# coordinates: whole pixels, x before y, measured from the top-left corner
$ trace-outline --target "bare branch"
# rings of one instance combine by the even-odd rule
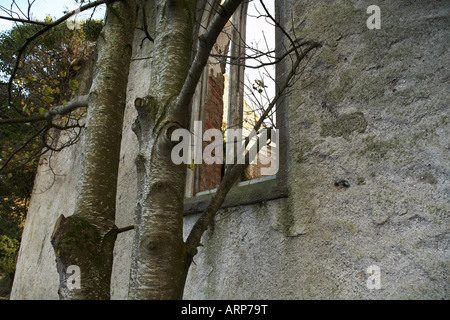
[[[8,17],[4,16],[0,16],[0,19],[2,19],[10,21],[18,22],[23,23],[34,24],[43,26],[47,26],[50,24],[44,22],[31,20],[18,18]]]
[[[208,27],[205,33],[199,37],[199,48],[195,56],[184,84],[177,101],[176,105],[176,109],[187,107],[190,103],[195,91],[198,82],[209,57],[211,51],[215,43],[217,38],[222,31],[225,25],[236,9],[244,0],[226,0],[223,4],[219,6],[217,12]]]
[[[260,2],[267,16],[275,25],[284,35],[288,40],[291,44],[292,48],[296,48],[295,42],[296,42],[289,34],[280,24],[276,19],[272,16],[262,0],[260,0]],[[299,56],[299,52],[296,50],[295,50],[297,57]]]
[[[16,155],[21,151],[31,142],[42,133],[45,129],[46,128],[43,128],[37,132],[33,135],[23,144],[8,157],[0,168],[0,171],[2,171],[14,157]]]
[[[50,125],[52,118],[56,115],[65,115],[79,108],[84,107],[88,107],[89,96],[89,95],[78,96],[70,101],[63,105],[54,107],[44,114],[31,117],[19,118],[4,119],[0,119],[0,125],[5,124],[27,123],[43,121],[47,121]]]
[[[138,5],[138,6],[142,12],[143,25],[142,30],[144,31],[145,35],[145,36],[142,40],[140,46],[142,48],[144,42],[147,38],[150,42],[154,42],[154,41],[153,37],[149,34],[149,30],[147,20],[145,6],[145,2],[141,0]]]
[[[49,126],[45,127],[45,130],[42,135],[42,143],[47,150],[52,150],[50,151],[58,152],[64,149],[65,148],[75,144],[79,141],[81,134],[81,130],[82,126],[76,125],[78,126],[70,126],[63,128],[63,127],[59,130],[66,130],[70,127],[71,128],[79,128],[78,132],[75,132],[75,136],[70,138],[68,142],[64,143],[60,146],[51,146],[47,141],[47,139],[52,136],[49,133],[49,132],[51,128],[56,126]],[[65,131],[69,133],[71,132],[69,131]],[[58,129],[60,128],[55,128]]]
[[[131,230],[135,229],[134,228],[134,225],[130,225],[130,226],[119,228],[118,227],[116,231],[117,233],[117,234]]]
[[[271,51],[264,53],[260,53],[241,58],[246,60],[251,59],[257,60],[259,58],[264,57],[268,57],[274,60],[270,62],[262,62],[258,65],[240,64],[232,61],[239,59],[234,56],[214,54],[209,55],[212,57],[219,58],[226,58],[231,60],[230,64],[235,65],[242,65],[246,68],[257,69],[267,66],[276,65],[286,57],[292,53],[296,51],[302,46],[309,43],[307,41],[301,41],[303,42],[294,43],[294,46],[284,52],[281,56],[277,57],[273,57],[268,54],[272,53],[276,51]]]
[[[199,246],[201,237],[213,220],[215,214],[220,208],[228,192],[232,187],[237,179],[249,164],[248,159],[245,164],[234,164],[228,165],[227,173],[224,176],[215,194],[206,208],[191,230],[191,231],[186,241],[189,257],[190,261],[197,252],[197,247]],[[318,42],[310,42],[310,45],[303,51],[301,55],[298,55],[292,68],[284,82],[280,87],[276,95],[258,121],[255,125],[253,129],[257,132],[260,128],[264,120],[270,113],[279,100],[284,96],[286,89],[290,86],[292,81],[297,73],[297,69],[305,56],[312,50],[321,46]],[[248,147],[249,140],[246,140],[245,147]],[[249,153],[247,153],[246,158],[248,157]]]

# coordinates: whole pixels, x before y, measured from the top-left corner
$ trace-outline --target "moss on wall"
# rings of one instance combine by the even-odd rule
[[[361,133],[365,132],[367,126],[367,122],[362,112],[354,112],[356,113],[345,114],[329,120],[323,121],[321,124],[321,128],[320,135],[326,137],[326,136],[337,137],[341,136],[348,137],[352,132],[356,132]]]

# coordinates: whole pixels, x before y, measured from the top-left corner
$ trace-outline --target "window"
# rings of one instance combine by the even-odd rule
[[[190,127],[194,136],[202,135],[207,129],[218,129],[224,134],[224,146],[230,146],[230,141],[227,136],[231,129],[241,129],[244,137],[248,136],[263,112],[275,95],[276,82],[283,67],[281,63],[273,64],[278,52],[275,46],[275,40],[280,40],[280,35],[275,33],[275,26],[262,17],[266,13],[257,0],[252,2],[244,2],[234,14],[231,20],[224,29],[215,46],[199,83],[193,100]],[[261,150],[255,163],[250,164],[238,183],[229,193],[223,206],[227,207],[242,204],[248,204],[287,196],[286,183],[286,152],[287,133],[285,129],[286,113],[281,111],[282,100],[277,105],[263,125],[267,128],[277,128],[277,139],[271,139],[269,144]],[[192,164],[187,171],[185,213],[190,213],[202,211],[218,186],[225,171],[225,164]],[[266,8],[274,15],[275,1],[265,1]],[[272,168],[272,174],[268,174],[271,158],[277,160],[277,168]],[[203,149],[212,142],[204,141],[199,136]],[[212,13],[201,22],[208,22]],[[195,149],[195,142],[191,141],[192,148]],[[226,149],[223,153],[225,158]]]

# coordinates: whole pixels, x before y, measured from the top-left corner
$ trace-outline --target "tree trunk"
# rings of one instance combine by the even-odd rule
[[[156,33],[152,55],[151,88],[148,96],[142,99],[137,99],[135,103],[138,114],[134,129],[139,141],[139,154],[136,160],[138,179],[138,198],[136,211],[135,242],[134,241],[129,299],[178,299],[182,297],[186,273],[186,251],[182,236],[183,218],[183,207],[185,184],[186,166],[173,164],[171,160],[171,150],[175,143],[171,141],[171,134],[175,128],[186,128],[189,114],[188,107],[174,109],[175,102],[188,73],[191,57],[192,36],[196,1],[166,0],[157,4]]]
[[[179,0],[160,0],[157,7],[156,34],[152,55],[152,69],[151,88],[148,97],[136,99],[135,104],[138,114],[134,129],[139,141],[139,153],[136,160],[138,179],[138,196],[136,212],[135,240],[133,247],[129,299],[181,299],[192,255],[188,251],[183,239],[183,214],[186,173],[186,165],[175,165],[171,158],[171,151],[176,142],[171,142],[171,133],[177,128],[187,128],[190,115],[189,108],[196,86],[205,66],[212,48],[224,26],[242,0],[226,0],[218,9],[212,22],[207,26],[207,30],[198,40],[195,57],[191,59],[193,38],[197,13],[195,5],[197,1]]]
[[[129,66],[132,48],[132,35],[134,31],[136,8],[133,0],[127,0],[108,5],[106,23],[98,40],[99,51],[93,83],[89,96],[89,113],[83,150],[82,171],[78,184],[77,202],[74,214],[67,218],[61,215],[55,227],[52,237],[52,243],[55,251],[60,281],[59,295],[61,299],[110,299],[110,282],[113,258],[113,250],[117,232],[115,220],[116,191],[121,140]],[[80,288],[68,286],[68,281],[72,280],[72,275],[67,273],[67,267],[76,265],[80,271]]]

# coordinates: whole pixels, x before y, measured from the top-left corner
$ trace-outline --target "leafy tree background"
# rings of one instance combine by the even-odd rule
[[[10,91],[8,89],[8,81],[13,70],[18,50],[29,36],[37,32],[42,26],[32,24],[15,26],[10,30],[0,34],[0,119],[30,117],[47,112],[51,107],[63,104],[71,99],[75,93],[79,93],[79,85],[77,77],[88,58],[94,53],[96,40],[102,28],[102,20],[87,20],[82,23],[82,28],[71,30],[63,23],[43,35],[27,48],[22,62],[19,66]],[[13,278],[16,257],[30,199],[37,167],[51,158],[51,144],[45,122],[19,123],[0,126],[0,280],[1,284],[0,295],[4,295]],[[78,111],[60,118],[57,123],[63,126],[72,120],[85,116],[83,112]],[[51,22],[51,18],[47,17],[44,22]]]

